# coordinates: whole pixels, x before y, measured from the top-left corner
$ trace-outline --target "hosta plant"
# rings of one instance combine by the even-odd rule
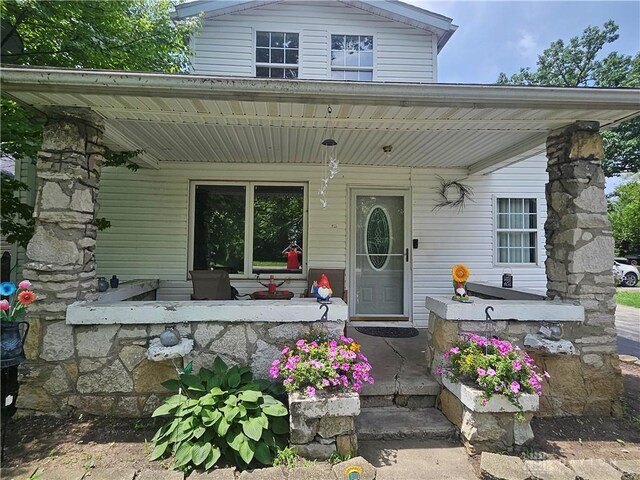
[[[153,412],[153,417],[168,416],[168,420],[158,431],[152,440],[155,446],[151,454],[152,461],[173,453],[175,469],[186,470],[197,468],[209,469],[218,463],[234,465],[242,469],[260,464],[271,465],[279,449],[287,445],[289,429],[288,422],[288,411],[285,405],[275,397],[283,393],[283,388],[264,380],[254,380],[249,367],[230,367],[218,356],[213,363],[213,369],[202,368],[197,374],[191,374],[189,366],[179,376],[178,380],[169,380],[162,385],[175,393]]]

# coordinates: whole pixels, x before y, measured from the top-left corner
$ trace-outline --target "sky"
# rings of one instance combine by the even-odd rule
[[[602,50],[605,54],[611,51],[632,55],[640,51],[640,1],[551,1],[547,0],[531,1],[454,1],[404,0],[404,1],[451,18],[458,28],[439,54],[438,69],[438,83],[477,83],[490,84],[495,82],[500,72],[510,75],[519,71],[520,67],[529,66],[535,71],[537,56],[555,40],[562,38],[566,44],[570,37],[579,36],[588,25],[601,26],[611,18],[618,24],[620,38]]]

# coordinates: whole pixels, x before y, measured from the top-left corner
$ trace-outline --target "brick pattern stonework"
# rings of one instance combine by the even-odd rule
[[[601,164],[604,154],[598,122],[578,122],[551,135],[547,141],[547,147],[549,182],[546,187],[548,215],[545,227],[547,251],[546,270],[548,279],[547,292],[549,299],[579,303],[585,309],[585,323],[576,330],[574,337],[579,356],[565,359],[547,355],[538,359],[552,375],[551,383],[557,386],[549,396],[549,407],[555,414],[586,415],[617,415],[621,413],[622,379],[617,357],[614,288],[612,272],[614,242],[608,217],[604,186],[605,179]],[[562,381],[571,382],[561,386]]]

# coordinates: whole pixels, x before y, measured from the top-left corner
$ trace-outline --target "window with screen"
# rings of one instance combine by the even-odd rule
[[[497,263],[526,264],[537,264],[537,200],[533,198],[498,198],[496,212],[496,243]]]
[[[267,78],[298,78],[299,48],[299,33],[274,32],[258,31],[256,34],[256,77]]]
[[[340,80],[369,81],[373,81],[373,36],[359,35],[331,35],[331,75],[332,79]]]

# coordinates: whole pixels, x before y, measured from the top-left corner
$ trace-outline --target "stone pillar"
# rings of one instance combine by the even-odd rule
[[[31,326],[25,351],[29,360],[22,372],[25,380],[19,400],[19,407],[41,410],[52,410],[51,399],[37,379],[49,378],[54,372],[59,377],[52,388],[58,393],[71,388],[77,378],[72,328],[64,323],[67,305],[76,301],[86,299],[96,291],[95,260],[97,198],[105,148],[102,143],[103,119],[89,109],[54,109],[49,112],[48,121],[44,129],[43,142],[37,163],[37,193],[34,213],[35,221],[35,232],[27,247],[27,260],[23,272],[24,278],[31,280],[38,299],[29,308],[28,318]],[[42,362],[56,362],[57,366]]]
[[[618,363],[615,324],[615,290],[612,270],[614,245],[604,192],[604,174],[600,163],[604,155],[598,122],[579,121],[550,135],[547,140],[547,149],[549,182],[546,186],[546,197],[548,205],[548,217],[545,225],[547,258],[546,264],[548,298],[578,303],[585,308],[585,323],[572,328],[571,336],[579,352],[579,356],[542,358],[545,368],[551,373],[549,405],[540,407],[544,410],[548,409],[556,415],[616,415],[621,413],[620,396],[623,390],[621,374]]]

